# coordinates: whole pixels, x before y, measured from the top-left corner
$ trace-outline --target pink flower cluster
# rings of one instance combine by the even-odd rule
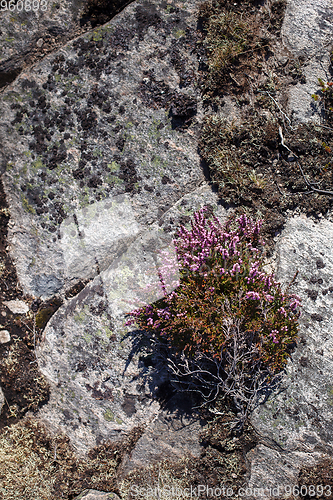
[[[269,275],[262,270],[263,261],[260,257],[260,245],[265,244],[259,238],[262,221],[254,221],[243,215],[234,221],[236,229],[231,228],[232,221],[230,218],[225,225],[214,215],[210,219],[205,216],[206,207],[194,214],[190,230],[183,226],[179,229],[176,238],[173,242],[176,249],[179,268],[182,274],[185,269],[191,278],[189,282],[182,278],[179,286],[153,306],[150,305],[131,312],[127,325],[131,324],[137,320],[140,325],[172,338],[177,336],[174,325],[182,325],[183,332],[188,332],[192,327],[191,319],[196,318],[196,311],[200,311],[200,301],[204,300],[204,308],[212,307],[222,299],[231,298],[237,301],[237,311],[241,308],[250,329],[261,329],[262,338],[269,339],[268,347],[274,352],[281,348],[287,340],[294,335],[296,322],[298,317],[297,309],[300,304],[300,298],[296,295],[285,295],[281,290],[279,283],[274,279],[273,274]],[[166,268],[165,276],[173,277],[172,260],[165,256]],[[187,326],[185,318],[190,318]],[[193,336],[193,343],[197,338]]]
[[[276,343],[280,343],[279,342],[276,337],[276,336],[279,332],[279,331],[275,329],[271,331],[270,335],[272,338],[273,343],[278,344]]]
[[[254,300],[260,300],[261,298],[260,294],[258,292],[250,291],[246,293],[245,298],[248,299],[248,298]]]
[[[208,260],[218,256],[225,261],[234,257],[239,257],[238,262],[234,263],[232,268],[228,272],[230,276],[233,276],[241,271],[243,261],[240,257],[240,248],[246,238],[252,239],[259,234],[262,223],[261,219],[255,222],[243,215],[237,219],[238,229],[225,231],[229,227],[224,227],[216,216],[212,216],[212,219],[208,220],[205,216],[206,206],[194,214],[194,220],[191,221],[191,230],[186,229],[183,225],[178,231],[177,237],[174,242],[177,252],[180,265],[184,268],[197,273]],[[249,252],[258,252],[257,248],[253,247],[250,241],[248,245]],[[259,261],[253,264],[253,277],[255,276]],[[221,275],[225,273],[225,269],[221,267],[218,273]]]

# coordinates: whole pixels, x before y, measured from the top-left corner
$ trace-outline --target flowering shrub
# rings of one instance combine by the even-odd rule
[[[139,328],[154,333],[157,338],[174,349],[178,355],[178,361],[173,362],[173,372],[180,376],[195,375],[205,387],[209,387],[209,397],[214,399],[221,390],[233,396],[239,409],[252,406],[264,381],[272,380],[285,366],[290,349],[297,337],[300,299],[295,295],[284,294],[273,276],[263,271],[262,251],[264,243],[260,238],[261,221],[255,222],[244,215],[237,219],[231,217],[224,226],[215,216],[208,218],[205,207],[194,214],[190,231],[184,227],[179,228],[175,241],[180,271],[180,286],[157,302],[131,312],[128,324],[136,323]],[[208,376],[203,378],[202,362],[207,372],[207,361],[211,366]]]

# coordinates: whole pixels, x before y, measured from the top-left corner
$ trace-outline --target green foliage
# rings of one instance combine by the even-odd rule
[[[217,218],[207,219],[203,209],[195,214],[191,231],[183,227],[179,231],[176,245],[180,267],[181,278],[179,288],[154,304],[132,312],[131,315],[139,327],[154,332],[159,338],[168,341],[179,353],[183,352],[191,358],[196,355],[198,351],[219,360],[223,359],[225,351],[233,350],[235,339],[240,337],[246,345],[245,351],[252,353],[247,362],[260,361],[262,367],[269,370],[272,374],[280,372],[284,367],[288,357],[288,348],[296,341],[299,298],[294,295],[285,295],[274,278],[263,271],[262,242],[259,237],[261,221],[256,222],[243,216],[236,220],[231,217],[224,227]],[[243,350],[245,345],[240,345],[238,349]]]

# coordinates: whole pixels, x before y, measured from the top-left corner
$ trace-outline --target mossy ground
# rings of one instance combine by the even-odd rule
[[[206,411],[201,414],[208,422],[201,436],[201,442],[203,446],[203,450],[199,458],[187,457],[175,462],[168,460],[131,472],[124,478],[118,480],[118,487],[121,498],[131,500],[135,498],[145,499],[149,488],[153,490],[159,488],[159,497],[156,495],[151,497],[164,499],[171,498],[177,499],[186,498],[185,489],[192,487],[192,498],[199,497],[196,488],[200,485],[208,485],[213,489],[223,486],[232,488],[234,493],[233,498],[237,498],[236,491],[245,485],[248,479],[248,470],[246,460],[246,453],[256,446],[257,442],[256,434],[250,425],[246,424],[243,433],[239,435],[235,435],[232,430],[236,415],[225,405],[217,404],[215,409],[222,414],[215,416]],[[208,491],[199,495],[202,499],[210,498]],[[221,498],[228,498],[222,495]]]
[[[272,2],[270,9],[257,2],[230,2],[221,0],[216,2],[205,2],[200,9],[203,29],[202,46],[205,50],[206,63],[203,68],[201,85],[203,96],[210,111],[204,121],[200,142],[201,154],[208,167],[211,181],[217,188],[220,196],[225,204],[235,207],[237,212],[259,217],[264,220],[263,235],[272,245],[272,239],[282,228],[288,212],[296,209],[315,217],[326,214],[332,207],[333,176],[331,146],[333,142],[332,118],[330,112],[324,113],[323,126],[292,124],[292,120],[283,112],[284,104],[281,97],[288,84],[304,83],[305,79],[302,69],[303,60],[295,60],[291,57],[282,64],[276,62],[274,44],[278,43],[285,5],[282,1]],[[240,118],[235,123],[222,119],[224,100],[226,96],[232,99],[239,111]],[[330,100],[330,88],[316,105],[328,111]],[[318,83],[318,94],[323,94],[321,87]]]
[[[333,500],[333,461],[331,457],[327,457],[319,462],[317,465],[310,467],[304,467],[300,472],[298,486],[300,490],[303,485],[303,491],[307,493],[301,496],[306,500],[309,500],[310,498],[317,499],[324,497],[330,500]]]
[[[63,499],[72,500],[85,489],[98,489],[102,491],[117,491],[115,480],[116,471],[125,453],[129,453],[143,431],[138,428],[134,429],[128,437],[120,443],[106,443],[90,451],[87,457],[80,459],[76,457],[70,445],[67,437],[60,435],[52,436],[41,423],[34,419],[29,418],[22,420],[9,428],[5,428],[0,436],[0,492],[4,500],[40,500]]]

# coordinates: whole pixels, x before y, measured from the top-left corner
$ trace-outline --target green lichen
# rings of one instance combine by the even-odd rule
[[[24,210],[29,213],[34,214],[36,213],[34,208],[30,205],[27,199],[27,198],[22,195],[21,194],[22,203]]]
[[[97,158],[99,157],[103,157],[103,154],[101,150],[99,149],[95,149],[93,152],[93,156]]]
[[[42,169],[44,167],[45,169],[45,166],[42,161],[42,158],[40,157],[39,156],[36,160],[31,163],[31,169],[35,172],[37,172],[37,170]]]
[[[80,324],[84,323],[86,321],[87,315],[87,310],[86,312],[87,306],[85,306],[83,310],[82,310],[74,316],[74,321]]]
[[[90,343],[92,339],[92,335],[87,332],[84,332],[82,337],[83,337],[84,340],[88,343]]]
[[[185,34],[186,34],[184,30],[180,29],[174,29],[173,32],[174,37],[178,39],[179,38],[183,36],[185,36]]]
[[[104,332],[107,338],[110,339],[110,338],[113,334],[112,330],[111,330],[107,327],[105,327],[104,330]]]
[[[113,422],[115,421],[115,417],[113,413],[110,409],[108,409],[104,412],[103,416],[106,421]]]
[[[118,172],[120,169],[120,165],[114,161],[112,161],[111,164],[109,164],[107,165],[111,172]]]

